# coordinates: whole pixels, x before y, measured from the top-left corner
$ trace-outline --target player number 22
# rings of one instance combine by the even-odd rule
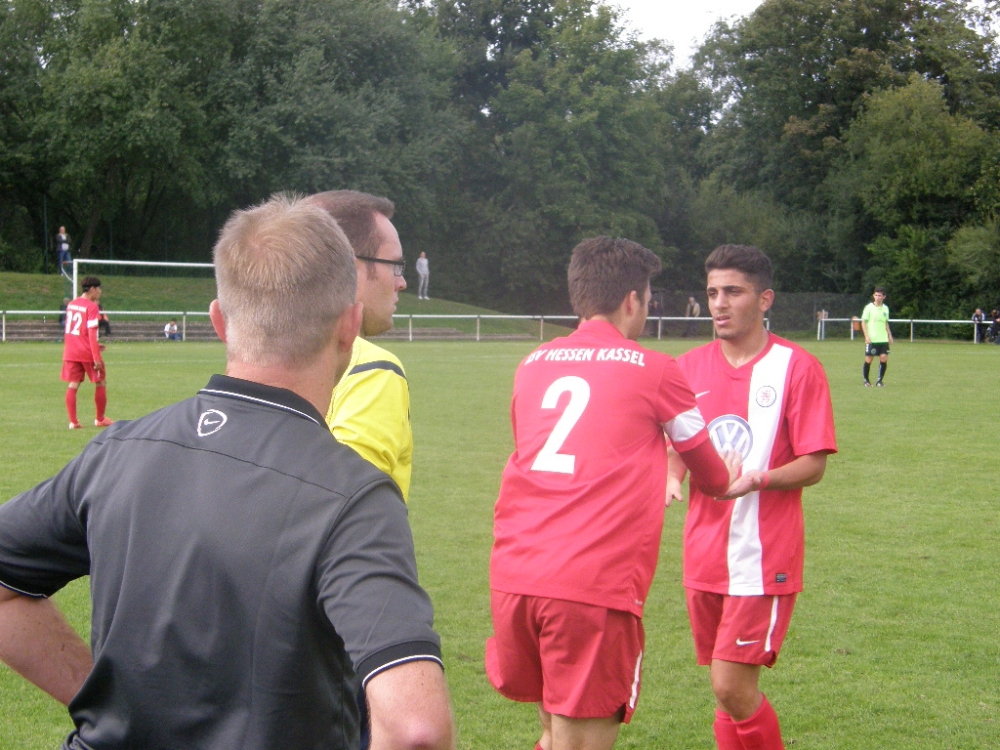
[[[575,455],[559,453],[560,449],[587,406],[590,396],[590,387],[586,380],[575,376],[565,376],[554,381],[545,392],[541,405],[543,409],[556,409],[561,394],[570,392],[569,402],[530,468],[535,471],[542,471],[566,474],[573,474],[575,467]]]

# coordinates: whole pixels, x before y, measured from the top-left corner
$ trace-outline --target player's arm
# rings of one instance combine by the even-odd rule
[[[718,497],[724,494],[740,473],[741,457],[735,450],[719,454],[711,442],[707,438],[688,450],[682,450],[679,445],[674,447],[682,458],[684,464],[691,471],[691,482],[701,492],[712,497]]]
[[[866,345],[870,343],[870,337],[868,329],[867,320],[863,315],[861,319],[861,325]]]
[[[437,663],[428,661],[414,661],[378,673],[367,683],[366,694],[370,713],[372,750],[414,750],[419,749],[450,750],[456,746],[453,719],[443,671]]]
[[[668,447],[668,461],[667,476],[666,497],[665,501],[667,508],[675,501],[683,502],[683,498],[682,485],[687,472],[687,468],[679,453],[675,452],[672,445]]]
[[[828,452],[822,451],[800,456],[784,466],[766,471],[753,470],[738,478],[720,499],[733,499],[758,490],[792,490],[814,485],[821,480],[825,472]]]
[[[13,670],[66,706],[77,693],[91,671],[93,664],[90,650],[77,633],[73,630],[57,607],[49,599],[25,596],[0,585],[0,659]]]
[[[99,370],[103,369],[103,362],[101,352],[102,348],[98,339],[98,319],[95,317],[93,327],[90,326],[90,321],[88,321],[88,326],[87,330],[93,362],[95,370]]]
[[[892,345],[894,342],[890,324],[887,315],[886,324],[886,330],[889,344]]]

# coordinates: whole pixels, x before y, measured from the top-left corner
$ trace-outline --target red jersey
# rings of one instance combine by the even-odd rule
[[[501,592],[561,599],[630,612],[640,616],[657,562],[665,504],[666,434],[684,452],[707,441],[706,428],[692,393],[673,358],[647,349],[626,338],[610,323],[594,320],[583,322],[573,334],[541,346],[521,363],[516,373],[511,411],[515,448],[505,468],[495,512],[495,540],[491,557],[491,588]]]
[[[717,450],[739,450],[743,458],[743,471],[776,469],[805,454],[837,452],[830,392],[824,371],[818,360],[800,347],[771,333],[766,347],[754,360],[736,369],[727,362],[718,340],[683,354],[677,360],[697,396],[698,404],[708,423],[708,433]],[[732,501],[717,501],[692,487],[684,537],[684,586],[693,589],[736,596],[789,594],[801,591],[804,554],[802,490],[754,492]]]
[[[64,337],[64,349],[63,360],[74,362],[89,362],[93,363],[102,361],[97,339],[97,332],[100,314],[97,303],[92,301],[84,295],[70,302],[66,309]]]

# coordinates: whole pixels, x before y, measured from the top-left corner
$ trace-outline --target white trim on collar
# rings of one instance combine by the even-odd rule
[[[250,396],[241,393],[212,389],[204,388],[199,392],[226,396],[258,403],[280,409],[293,413],[306,418],[320,426],[325,426],[314,417],[306,413],[283,404]]]

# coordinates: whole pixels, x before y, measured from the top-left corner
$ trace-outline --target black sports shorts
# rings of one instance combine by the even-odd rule
[[[886,341],[882,343],[869,343],[866,347],[865,355],[873,357],[876,356],[889,355],[889,345]]]

